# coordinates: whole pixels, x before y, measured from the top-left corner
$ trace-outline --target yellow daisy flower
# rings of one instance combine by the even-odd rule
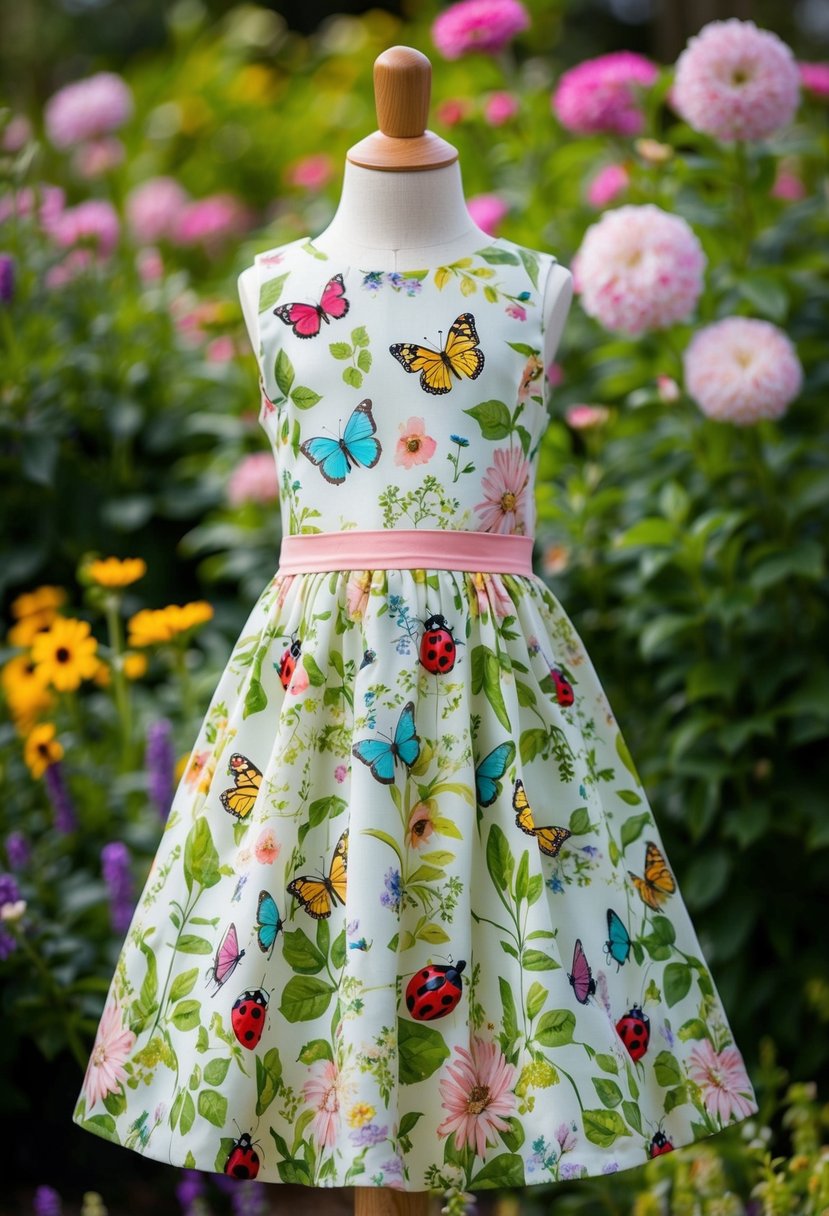
[[[10,629],[7,636],[8,642],[11,646],[29,648],[38,633],[49,628],[58,615],[54,609],[44,608],[25,616],[16,622]]]
[[[134,652],[128,652],[123,657],[123,671],[125,676],[129,679],[134,680],[139,679],[146,673],[148,666],[148,661],[145,654]]]
[[[171,614],[176,632],[182,632],[204,623],[212,618],[214,614],[212,606],[207,601],[194,601],[181,606],[169,605],[167,611]]]
[[[349,1110],[347,1118],[349,1125],[353,1128],[359,1128],[369,1123],[376,1113],[375,1107],[365,1103],[357,1103]]]
[[[114,557],[91,561],[85,568],[85,573],[96,583],[100,586],[108,588],[121,588],[133,583],[142,577],[146,572],[146,562],[140,558],[119,559]]]
[[[140,647],[169,641],[178,635],[212,618],[213,614],[213,607],[205,601],[194,601],[182,606],[178,605],[169,605],[162,609],[143,609],[128,620],[129,637],[128,645],[132,647]]]
[[[66,600],[66,591],[62,587],[51,585],[44,585],[31,592],[20,595],[11,603],[11,613],[17,620],[43,610],[55,611]]]
[[[45,684],[42,677],[28,655],[19,655],[7,662],[0,672],[0,678],[10,712],[20,733],[27,734],[34,724],[40,712],[52,708],[54,699]]]
[[[56,731],[54,723],[41,723],[33,728],[26,739],[24,747],[24,759],[32,775],[36,779],[40,778],[49,766],[61,760],[64,753],[63,747],[55,737]]]
[[[58,617],[49,629],[37,635],[32,646],[32,659],[39,669],[45,681],[60,691],[72,691],[78,688],[82,680],[94,677],[100,663],[96,656],[97,640],[92,636],[89,623],[80,619]]]

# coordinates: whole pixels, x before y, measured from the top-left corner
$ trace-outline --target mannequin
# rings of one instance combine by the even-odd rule
[[[369,270],[406,272],[443,258],[448,264],[491,244],[491,236],[475,225],[465,205],[457,149],[426,129],[431,85],[430,60],[413,48],[398,46],[383,52],[375,62],[374,79],[379,129],[348,150],[340,204],[329,226],[313,240],[314,247],[334,260],[341,258]],[[439,1211],[439,1200],[426,1192],[406,1192],[385,1188],[356,1186],[355,1191],[355,1216],[426,1216]],[[549,276],[544,300],[545,368],[555,356],[572,298],[572,277],[565,268],[555,263]],[[240,274],[237,286],[253,350],[259,352],[257,267],[251,266]]]
[[[347,154],[340,204],[329,226],[313,240],[315,247],[335,260],[339,257],[361,264],[366,270],[410,272],[443,257],[449,263],[488,245],[492,238],[474,223],[465,204],[457,149],[426,129],[431,85],[431,65],[425,56],[413,48],[396,46],[382,53],[375,62],[374,79],[379,130],[352,147]],[[572,275],[556,262],[549,276],[543,303],[545,339],[544,366],[548,367],[555,356],[573,297]],[[251,265],[237,279],[240,299],[253,350],[259,350],[258,321],[257,268]]]

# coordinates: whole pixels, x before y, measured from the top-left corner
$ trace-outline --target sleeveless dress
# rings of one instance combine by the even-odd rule
[[[73,1119],[99,1136],[166,1163],[279,1183],[445,1191],[528,1186],[618,1171],[705,1137],[758,1111],[755,1096],[627,746],[583,644],[557,598],[530,569],[537,456],[547,416],[542,366],[544,288],[555,259],[501,238],[450,264],[400,274],[335,263],[304,238],[258,255],[262,424],[278,464],[283,559],[253,608],[210,702],[117,964]]]

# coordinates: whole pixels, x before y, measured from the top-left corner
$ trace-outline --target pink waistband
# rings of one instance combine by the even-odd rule
[[[439,569],[532,575],[532,536],[510,535],[462,530],[381,529],[294,535],[282,537],[278,574],[293,574],[332,571],[344,569]]]

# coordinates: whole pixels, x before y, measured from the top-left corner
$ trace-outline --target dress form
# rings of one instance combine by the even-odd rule
[[[391,47],[375,61],[374,80],[379,129],[348,150],[339,206],[329,226],[314,239],[314,246],[331,257],[361,263],[368,270],[409,272],[445,258],[447,264],[487,245],[492,238],[475,224],[465,204],[457,149],[426,129],[431,83],[431,65],[423,54],[410,47]],[[553,362],[572,300],[572,275],[556,262],[548,278],[543,304],[545,341],[543,361],[546,368]],[[253,350],[259,350],[257,280],[257,267],[250,266],[239,275],[238,291]]]

